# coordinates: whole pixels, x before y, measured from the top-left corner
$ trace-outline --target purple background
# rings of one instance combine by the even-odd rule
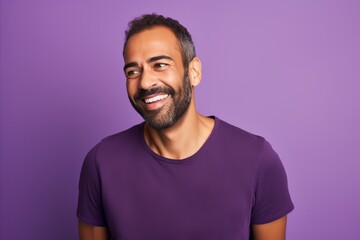
[[[142,120],[129,104],[125,90],[122,55],[123,33],[129,20],[143,13],[158,12],[179,19],[192,33],[203,68],[203,79],[196,91],[199,112],[208,115],[214,114],[235,125],[267,138],[280,155],[287,170],[290,190],[297,209],[289,215],[288,239],[302,240],[307,239],[360,239],[360,106],[360,1],[266,1],[260,2],[226,1],[156,1],[134,0],[130,2],[90,0],[64,0],[60,1],[40,0],[1,0],[1,151],[0,240],[37,239],[77,239],[76,219],[75,215],[79,172],[84,156],[92,146],[105,136],[125,129]]]

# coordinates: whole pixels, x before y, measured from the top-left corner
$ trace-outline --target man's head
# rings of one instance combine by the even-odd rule
[[[192,97],[192,86],[196,86],[199,82],[201,77],[201,64],[199,59],[195,55],[195,50],[190,35],[186,29],[175,20],[158,15],[152,14],[141,17],[136,19],[129,24],[129,29],[126,33],[126,39],[123,52],[125,64],[124,69],[127,80],[127,89],[129,99],[132,105],[151,127],[157,129],[164,129],[170,127],[180,119],[187,111],[191,103]]]

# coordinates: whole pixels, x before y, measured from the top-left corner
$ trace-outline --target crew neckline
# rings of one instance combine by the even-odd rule
[[[194,159],[204,151],[206,150],[215,137],[215,136],[218,131],[219,126],[221,121],[218,117],[214,116],[207,116],[214,119],[214,126],[209,136],[199,150],[197,151],[192,155],[186,158],[182,159],[173,159],[164,157],[154,152],[147,144],[144,135],[144,128],[145,122],[142,123],[139,129],[139,135],[142,143],[147,152],[154,158],[158,160],[171,163],[180,164],[191,161],[193,159]]]

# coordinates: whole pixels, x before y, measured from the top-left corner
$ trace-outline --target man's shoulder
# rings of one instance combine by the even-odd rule
[[[117,133],[108,136],[99,141],[89,152],[88,155],[91,158],[96,158],[98,162],[104,162],[104,159],[109,159],[109,156],[116,156],[133,152],[138,150],[143,143],[141,140],[143,125],[142,123],[133,126],[127,129]]]
[[[218,132],[219,136],[217,140],[216,145],[221,147],[223,151],[229,153],[230,156],[242,156],[242,164],[245,161],[256,166],[261,162],[263,167],[267,168],[269,166],[278,166],[280,161],[278,155],[274,150],[269,142],[263,137],[244,130],[221,120]]]
[[[248,144],[257,146],[261,146],[266,142],[265,138],[256,134],[250,132],[239,127],[229,123],[221,119],[217,118],[219,135],[220,135],[220,139],[223,141],[227,141],[245,144],[245,143]]]

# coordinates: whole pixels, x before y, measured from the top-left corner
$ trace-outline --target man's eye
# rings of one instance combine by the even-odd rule
[[[169,66],[169,64],[163,63],[155,63],[154,66],[155,69],[161,70]]]
[[[133,78],[137,77],[140,73],[140,71],[138,70],[129,70],[127,71],[126,72],[126,77],[129,78]]]

